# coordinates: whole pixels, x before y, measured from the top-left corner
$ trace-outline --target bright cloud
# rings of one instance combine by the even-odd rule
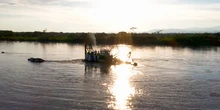
[[[208,1],[202,0],[158,0],[61,0],[4,0],[0,0],[0,30],[4,30],[6,29],[16,31],[41,31],[46,28],[50,31],[54,31],[75,32],[108,32],[129,31],[129,28],[134,26],[137,27],[139,32],[147,31],[151,29],[160,28],[177,28],[200,27],[209,27],[213,26],[220,25],[220,0],[212,0]]]

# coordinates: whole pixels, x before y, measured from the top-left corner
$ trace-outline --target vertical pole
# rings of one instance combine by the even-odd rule
[[[86,57],[86,50],[87,46],[86,43],[84,48],[85,50],[84,57],[85,55],[85,60],[87,60]]]

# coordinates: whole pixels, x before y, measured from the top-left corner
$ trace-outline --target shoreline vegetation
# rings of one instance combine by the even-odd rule
[[[220,32],[218,33],[128,33],[124,32],[114,33],[106,33],[102,32],[104,33],[94,33],[95,35],[97,44],[105,44],[110,45],[119,44],[140,45],[146,45],[177,46],[220,46]],[[42,42],[55,42],[76,43],[83,44],[88,34],[89,33],[73,33],[53,32],[41,32],[37,31],[33,32],[16,32],[5,30],[0,30],[0,41],[21,41]]]

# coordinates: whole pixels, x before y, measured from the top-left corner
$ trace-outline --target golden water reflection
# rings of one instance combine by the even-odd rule
[[[111,69],[113,75],[115,75],[114,77],[114,81],[112,85],[107,88],[112,96],[110,101],[108,107],[114,109],[118,109],[122,110],[126,109],[130,109],[130,108],[132,105],[131,101],[130,103],[131,98],[135,95],[135,88],[133,87],[132,86],[129,80],[135,73],[136,72],[132,72],[132,67],[131,65],[121,64],[123,65],[112,66]]]
[[[130,51],[131,53],[131,47],[127,45],[119,44],[121,45],[117,45],[116,47],[111,50],[111,52],[113,55],[121,60],[127,62],[125,61],[130,61],[129,56],[128,55]]]

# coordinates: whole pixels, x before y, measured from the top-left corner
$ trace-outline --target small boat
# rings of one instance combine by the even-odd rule
[[[40,58],[32,58],[32,57],[28,59],[28,61],[33,62],[43,62],[46,61]]]

